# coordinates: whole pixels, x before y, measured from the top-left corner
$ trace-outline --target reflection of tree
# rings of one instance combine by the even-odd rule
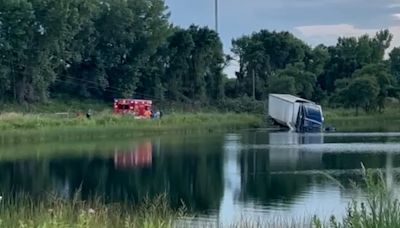
[[[82,198],[86,199],[92,196],[103,196],[109,201],[119,202],[123,201],[136,202],[141,200],[146,196],[154,196],[166,192],[172,206],[181,206],[181,199],[188,207],[198,211],[203,211],[218,208],[223,191],[222,180],[223,156],[221,152],[222,140],[218,139],[209,140],[207,136],[205,143],[199,139],[195,141],[186,140],[183,136],[179,143],[168,141],[161,141],[160,149],[157,153],[153,153],[153,161],[150,167],[138,167],[134,169],[119,169],[115,167],[113,155],[108,158],[97,157],[71,158],[61,158],[49,160],[41,160],[19,161],[4,163],[0,163],[0,192],[25,192],[32,195],[50,192],[57,192],[70,198],[79,188]]]
[[[309,177],[291,174],[271,174],[269,166],[269,155],[268,151],[258,152],[254,151],[252,152],[242,153],[240,157],[243,183],[241,200],[246,201],[250,199],[257,201],[262,201],[262,203],[266,205],[279,200],[291,201],[305,189],[312,179]]]
[[[48,171],[48,162],[23,161],[18,161],[16,162],[5,162],[0,164],[0,192],[7,193],[16,194],[22,191],[28,191],[31,195],[36,196],[41,194],[49,189],[52,183],[52,179]]]
[[[370,143],[375,142],[384,143],[389,142],[392,140],[397,140],[397,138],[396,137],[392,138],[387,136],[376,136],[372,137],[358,136],[353,136],[349,137],[348,135],[342,135],[344,136],[329,137],[325,137],[324,139],[325,143],[339,143],[337,142],[344,143],[356,143],[354,142],[361,143]]]
[[[323,154],[322,159],[325,169],[361,169],[361,163],[368,168],[384,168],[386,163],[386,153],[375,154],[367,153],[348,153],[344,154]],[[396,167],[400,166],[400,156],[395,156],[393,161],[394,166]]]

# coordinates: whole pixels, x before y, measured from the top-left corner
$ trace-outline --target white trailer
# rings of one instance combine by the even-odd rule
[[[322,109],[320,105],[318,105],[311,101],[291,95],[287,94],[269,94],[268,107],[268,113],[271,118],[277,123],[293,130],[301,130],[301,131],[313,128],[322,129],[323,120]]]

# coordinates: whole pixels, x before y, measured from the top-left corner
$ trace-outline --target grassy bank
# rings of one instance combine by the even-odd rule
[[[23,130],[24,131],[37,130],[46,131],[50,130],[55,131],[66,131],[75,129],[118,130],[119,132],[130,131],[133,133],[154,132],[160,132],[168,130],[191,130],[198,129],[215,130],[219,128],[253,127],[262,126],[262,116],[258,115],[226,113],[191,113],[181,114],[175,113],[167,115],[161,119],[155,120],[150,120],[136,119],[131,116],[127,116],[115,115],[109,112],[95,113],[92,118],[88,119],[83,116],[71,116],[52,114],[35,114],[5,113],[0,116],[0,130],[13,131]]]
[[[339,131],[400,131],[400,106],[393,106],[388,108],[382,113],[366,113],[360,111],[359,115],[355,115],[355,111],[351,109],[327,109],[324,114],[325,118],[325,125],[335,127]]]
[[[78,131],[99,132],[97,129],[113,132],[117,134],[126,133],[133,134],[137,134],[182,130],[189,131],[196,130],[214,130],[222,128],[253,127],[264,125],[263,121],[266,116],[261,109],[256,112],[260,114],[247,114],[243,112],[251,112],[251,110],[247,110],[239,105],[241,103],[233,103],[228,106],[218,109],[217,107],[211,108],[207,106],[196,107],[189,105],[168,103],[168,105],[162,105],[167,114],[161,121],[134,120],[134,118],[127,116],[120,116],[112,115],[109,104],[102,102],[89,100],[59,99],[53,99],[47,103],[28,105],[30,104],[0,104],[0,130],[6,130],[8,134],[12,131],[21,130],[25,131],[38,130],[44,131],[55,130],[63,132],[70,131]],[[400,105],[392,104],[385,109],[383,113],[366,113],[361,110],[357,116],[354,109],[346,109],[340,108],[336,109],[328,108],[324,108],[325,126],[333,126],[339,131],[400,131]],[[78,113],[84,114],[90,108],[94,113],[93,119],[87,120],[83,115],[77,116]],[[229,110],[234,111],[229,114]],[[239,107],[237,110],[233,107]],[[224,110],[220,113],[218,110]]]
[[[268,221],[264,219],[251,219],[243,218],[236,220],[230,224],[222,224],[217,221],[211,219],[209,220],[199,219],[189,213],[183,204],[179,209],[173,209],[169,204],[167,198],[163,195],[157,197],[153,199],[145,199],[139,204],[134,206],[122,203],[106,203],[100,198],[83,201],[76,198],[67,200],[51,195],[42,199],[33,199],[26,195],[19,195],[11,198],[4,196],[0,203],[0,228],[68,228],[72,227],[81,228],[106,228],[110,227],[121,228],[161,228],[184,227],[212,227],[251,228],[272,227],[276,228],[291,227],[310,227],[311,222],[311,218],[306,220],[292,220],[285,218],[278,218]]]
[[[47,197],[40,200],[34,200],[25,195],[10,198],[3,196],[0,205],[0,228],[59,228],[75,227],[80,228],[101,228],[116,227],[127,228],[138,227],[142,228],[169,227],[173,227],[173,223],[179,218],[184,216],[185,212],[184,208],[177,210],[173,210],[169,205],[167,200],[162,196],[149,200],[144,200],[141,204],[134,206],[122,204],[107,204],[100,199],[96,199],[85,201],[74,199],[67,200],[57,197]]]

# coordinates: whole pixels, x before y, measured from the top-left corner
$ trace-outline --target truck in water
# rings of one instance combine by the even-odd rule
[[[299,132],[315,132],[322,131],[324,119],[322,110],[321,106],[311,101],[291,95],[287,94],[269,94],[268,105],[268,114],[271,119],[276,123],[280,125]]]

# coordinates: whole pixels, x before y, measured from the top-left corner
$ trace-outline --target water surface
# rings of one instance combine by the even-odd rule
[[[350,180],[359,182],[361,164],[369,168],[380,169],[388,173],[387,182],[392,185],[400,166],[400,133],[348,133],[302,134],[279,132],[245,130],[233,133],[220,133],[181,135],[172,135],[135,139],[66,142],[5,146],[0,147],[0,194],[9,197],[15,196],[21,193],[28,194],[35,198],[51,193],[70,200],[79,189],[83,200],[95,195],[104,197],[108,202],[128,202],[134,204],[146,197],[166,193],[171,204],[178,208],[182,202],[194,213],[200,217],[209,221],[230,222],[242,216],[269,218],[283,217],[288,218],[304,218],[315,214],[323,218],[328,218],[333,214],[339,216],[343,215],[347,204],[352,198],[363,197],[350,186]]]

